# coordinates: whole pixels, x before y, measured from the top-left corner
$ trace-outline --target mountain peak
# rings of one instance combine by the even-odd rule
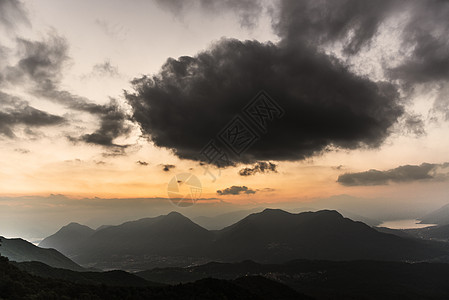
[[[315,212],[316,215],[322,215],[331,216],[335,217],[344,218],[343,215],[341,215],[337,210],[323,209],[325,210],[320,210]]]
[[[63,228],[87,228],[91,229],[91,228],[85,225],[83,225],[79,223],[75,222],[72,222],[62,227]]]
[[[185,218],[185,216],[180,213],[175,211],[171,211],[171,212],[166,215],[166,216],[177,217],[181,217]]]
[[[258,214],[263,215],[274,215],[279,216],[286,215],[290,215],[292,214],[288,212],[281,209],[277,209],[267,208],[260,213]]]
[[[188,220],[191,221],[187,217],[178,212],[174,211],[171,212],[164,216],[163,217],[164,220],[177,221],[184,221]]]

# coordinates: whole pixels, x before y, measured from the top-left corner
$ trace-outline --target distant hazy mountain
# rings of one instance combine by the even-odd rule
[[[84,269],[68,258],[56,250],[54,249],[44,249],[36,246],[22,239],[8,239],[0,236],[1,243],[0,250],[0,254],[8,258],[9,260],[18,262],[35,261],[41,262],[48,265],[52,267],[72,270],[76,271],[80,271],[84,270]]]
[[[334,211],[325,210],[316,212],[309,212],[294,214],[275,209],[267,209],[260,213],[253,214],[236,223],[218,232],[218,236],[213,245],[212,256],[230,261],[249,259],[268,262],[280,262],[297,258],[343,260],[366,259],[389,260],[420,260],[436,255],[443,255],[445,252],[415,240],[405,239],[392,235],[379,232],[363,223],[353,221]]]
[[[87,267],[94,267],[104,269],[121,269],[133,271],[157,267],[176,266],[185,266],[204,263],[213,260],[229,262],[250,259],[262,262],[281,262],[294,259],[318,259],[341,260],[369,259],[384,260],[424,260],[444,256],[446,250],[432,243],[399,237],[394,235],[380,232],[363,223],[350,220],[337,212],[327,210],[294,214],[276,209],[267,209],[262,212],[249,215],[238,222],[221,230],[215,231],[208,231],[180,214],[175,212],[162,216],[134,221],[96,231],[78,244],[71,247],[74,252],[73,260]]]
[[[449,204],[447,204],[442,207],[420,218],[422,224],[430,224],[445,225],[449,224]]]
[[[45,248],[53,248],[68,256],[69,257],[73,256],[77,251],[74,249],[83,242],[96,231],[87,226],[76,223],[70,223],[62,228],[54,234],[46,238],[39,243],[39,246]]]

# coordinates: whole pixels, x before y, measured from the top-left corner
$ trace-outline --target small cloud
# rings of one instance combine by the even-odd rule
[[[140,160],[136,162],[138,164],[142,166],[147,166],[148,164],[148,163],[144,161],[140,161]]]
[[[176,167],[175,165],[167,164],[163,165],[161,166],[163,166],[163,170],[164,172],[168,172],[172,169]]]
[[[425,127],[425,123],[422,116],[417,114],[413,114],[405,113],[401,120],[403,124],[405,133],[410,134],[417,137],[424,136],[426,133]]]
[[[30,150],[21,148],[17,148],[15,149],[14,150],[14,151],[19,153],[22,154],[26,154],[30,153]]]
[[[118,77],[120,74],[117,66],[112,65],[110,61],[106,59],[103,63],[95,64],[92,69],[92,73],[91,74],[95,76],[104,77],[108,76],[111,77]]]
[[[103,32],[105,34],[111,38],[114,39],[120,40],[124,40],[128,32],[128,30],[122,25],[118,23],[113,24],[103,19],[97,19],[96,18],[95,23]]]
[[[272,172],[277,173],[277,165],[273,163],[269,162],[266,162],[260,161],[255,163],[253,167],[250,167],[244,168],[239,171],[239,175],[242,176],[251,176],[256,174],[257,173],[267,173]]]
[[[258,189],[255,191],[262,192],[273,192],[277,190],[273,188],[264,188],[262,189]]]
[[[127,154],[126,151],[127,146],[122,146],[116,145],[116,146],[108,148],[106,152],[102,153],[102,156],[106,158],[109,157],[113,157],[124,156]]]
[[[231,186],[231,187],[221,190],[217,190],[217,194],[220,195],[230,195],[249,194],[255,194],[256,192],[256,190],[249,189],[248,187],[244,186]]]

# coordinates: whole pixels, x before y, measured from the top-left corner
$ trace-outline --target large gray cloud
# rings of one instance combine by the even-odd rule
[[[447,177],[449,172],[438,172],[438,169],[444,169],[449,167],[449,163],[435,164],[424,163],[420,165],[408,165],[400,166],[396,168],[384,171],[381,171],[372,169],[368,171],[355,173],[346,173],[339,176],[337,182],[346,186],[362,186],[385,185],[391,182],[411,182],[421,180],[440,180]]]
[[[403,112],[394,87],[386,83],[378,84],[354,75],[335,59],[299,43],[282,46],[254,41],[241,41],[225,38],[208,50],[191,57],[181,57],[177,59],[168,59],[158,74],[135,79],[133,83],[135,91],[126,94],[129,103],[133,108],[133,116],[144,132],[150,136],[155,145],[171,149],[181,158],[196,159],[201,149],[262,89],[266,90],[285,111],[284,117],[269,124],[269,130],[243,154],[234,160],[241,162],[253,162],[259,160],[299,160],[317,154],[331,146],[349,149],[364,147],[378,147],[389,134],[389,128]]]

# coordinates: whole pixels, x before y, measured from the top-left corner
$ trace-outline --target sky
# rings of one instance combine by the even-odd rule
[[[417,217],[447,203],[449,192],[449,81],[449,3],[443,1],[393,0],[371,2],[351,0],[293,1],[234,0],[218,1],[194,0],[112,1],[0,0],[0,236],[40,237],[73,220],[96,226],[177,210],[191,216],[264,206],[279,207],[336,207],[382,219]],[[196,177],[202,188],[192,207],[179,207],[170,202],[170,188]],[[238,141],[240,149],[234,148],[229,132],[249,129]],[[211,144],[226,158],[218,161],[204,154]]]

